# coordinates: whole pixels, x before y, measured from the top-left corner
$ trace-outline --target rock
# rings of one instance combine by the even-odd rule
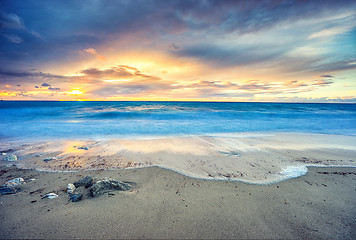
[[[3,195],[9,194],[13,194],[19,191],[18,190],[16,187],[12,186],[11,186],[4,185],[0,187],[0,194]]]
[[[52,161],[53,160],[57,160],[57,158],[55,157],[49,157],[42,160],[45,162]]]
[[[89,147],[78,147],[78,149],[90,150],[89,149]]]
[[[91,175],[89,175],[78,181],[74,182],[74,185],[76,188],[81,186],[85,186],[85,188],[88,188],[92,186],[93,184],[93,179]]]
[[[70,200],[73,202],[77,202],[81,200],[82,200],[83,195],[80,193],[75,192],[72,194],[70,194]]]
[[[16,178],[8,181],[3,185],[9,186],[13,186],[14,187],[20,185],[20,184],[25,183],[25,182],[23,178],[19,177],[20,178]]]
[[[92,186],[88,189],[88,196],[92,197],[96,197],[109,191],[115,190],[126,191],[131,189],[131,187],[129,184],[119,181],[114,180],[110,178],[105,178],[102,180],[97,182]]]
[[[74,185],[75,184],[71,184],[71,183],[67,185],[67,193],[70,194],[74,193],[74,192],[76,188]]]
[[[54,193],[47,193],[46,195],[41,198],[47,198],[51,199],[59,197],[58,196],[58,195]]]
[[[7,156],[2,160],[7,161],[12,161],[10,162],[15,161],[17,160],[17,156],[13,154]]]

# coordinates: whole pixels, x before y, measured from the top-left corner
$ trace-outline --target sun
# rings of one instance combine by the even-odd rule
[[[70,91],[66,93],[74,95],[79,95],[83,94],[83,90],[82,92],[79,88],[75,88]]]

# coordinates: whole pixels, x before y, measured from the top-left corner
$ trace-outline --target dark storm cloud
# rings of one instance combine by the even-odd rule
[[[0,17],[2,31],[0,52],[4,53],[0,59],[5,63],[5,59],[12,59],[24,65],[29,61],[45,61],[62,58],[80,50],[100,44],[110,39],[116,39],[122,36],[139,33],[145,35],[145,40],[149,39],[153,42],[160,41],[161,36],[195,32],[206,32],[217,35],[235,31],[241,34],[258,31],[289,21],[312,18],[328,9],[336,11],[340,9],[351,8],[355,5],[354,1],[336,1],[332,0],[316,1],[265,1],[259,0],[253,1],[207,0],[203,1],[187,0],[183,1],[179,0],[145,0],[127,1],[121,0],[98,1],[94,0],[82,1],[57,0],[44,2],[36,0],[21,1],[1,1],[0,6],[2,10]],[[186,49],[180,52],[199,57],[197,46],[194,46],[190,49]],[[174,49],[182,48],[181,44],[177,42],[169,46]],[[210,55],[225,54],[221,51],[216,50]],[[17,55],[21,53],[27,53],[21,57]]]
[[[49,84],[44,82],[45,81],[56,82],[56,83],[61,82],[68,82],[74,79],[75,78],[61,75],[47,73],[31,71],[16,71],[0,69],[0,77],[1,83],[8,84],[14,84],[14,82],[22,81],[20,82],[23,84],[27,82],[30,83],[35,81],[37,82],[41,82],[46,85]],[[39,86],[35,86],[36,89]]]
[[[187,56],[202,59],[206,62],[218,65],[217,67],[236,65],[247,65],[262,62],[267,60],[269,61],[273,60],[282,56],[289,51],[288,46],[270,45],[268,47],[264,46],[263,47],[259,46],[249,47],[240,46],[236,47],[226,46],[222,46],[214,44],[199,44],[181,50],[176,52],[177,55],[182,56]]]
[[[61,89],[59,88],[54,88],[50,87],[47,89],[54,91],[59,91]]]
[[[323,75],[319,77],[327,78],[331,78],[335,76],[332,75]]]
[[[354,5],[353,1],[333,1],[329,0],[319,1],[264,1],[260,0],[252,1],[208,0],[204,1],[188,0],[143,0],[129,1],[121,0],[98,1],[94,0],[80,1],[59,0],[49,1],[44,4],[42,1],[33,0],[31,1],[7,1],[3,6],[8,12],[8,22],[13,22],[18,26],[22,25],[19,15],[23,18],[26,24],[39,30],[49,30],[50,32],[79,30],[79,32],[97,32],[101,33],[126,32],[141,29],[147,29],[147,31],[174,31],[189,28],[198,29],[223,25],[225,30],[239,29],[241,31],[255,31],[288,19],[294,20],[302,18],[312,17],[326,9],[336,9]],[[49,19],[56,19],[56,21],[36,22],[41,18]]]
[[[0,76],[4,77],[17,78],[31,77],[36,78],[34,77],[49,78],[54,78],[61,79],[66,78],[66,76],[58,75],[47,73],[40,72],[22,71],[16,71],[6,70],[0,69]]]
[[[51,84],[46,83],[42,83],[41,86],[47,88],[48,90],[55,91],[59,91],[60,89],[61,88],[52,87]],[[38,88],[36,85],[35,88]]]

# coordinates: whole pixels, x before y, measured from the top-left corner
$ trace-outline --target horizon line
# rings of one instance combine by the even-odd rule
[[[300,104],[356,104],[356,102],[303,102],[290,102],[284,101],[286,102],[280,101],[282,102],[274,101],[222,101],[208,101],[186,100],[0,100],[0,102],[187,102],[208,103],[279,103]]]

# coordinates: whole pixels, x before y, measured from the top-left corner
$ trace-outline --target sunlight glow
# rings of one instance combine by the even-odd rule
[[[76,88],[72,89],[72,91],[66,93],[74,95],[79,95],[83,94],[83,90],[82,92],[79,88]]]

